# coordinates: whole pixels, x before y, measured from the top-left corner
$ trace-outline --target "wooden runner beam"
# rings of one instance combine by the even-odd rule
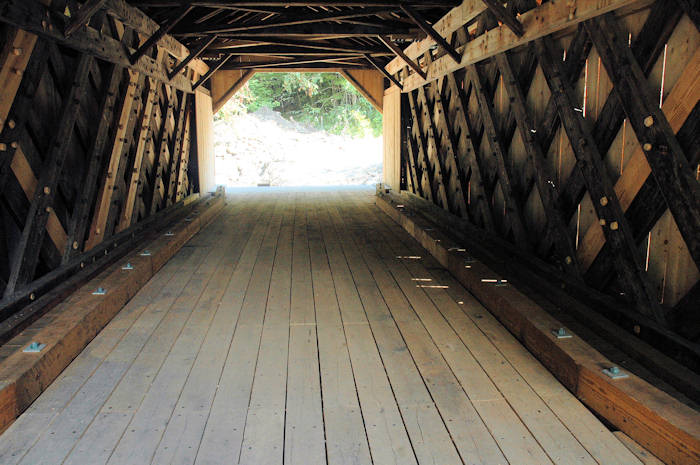
[[[631,51],[625,44],[614,18],[607,15],[585,24],[599,53],[617,94],[649,164],[653,175],[696,264],[700,269],[700,188],[695,178],[695,174],[675,137],[675,133],[663,112],[652,96],[648,82]]]
[[[553,57],[543,40],[537,40],[536,46],[539,62],[553,96],[555,96],[562,124],[570,140],[575,142],[571,145],[586,183],[597,216],[604,227],[607,242],[615,252],[618,258],[614,263],[627,290],[636,303],[640,312],[650,314],[661,324],[666,324],[666,315],[658,303],[655,291],[649,283],[639,258],[632,234],[619,202],[618,198],[609,179],[604,165],[586,121],[575,110],[575,101],[572,88],[564,83],[563,72],[559,61]]]
[[[484,278],[505,278],[482,262],[485,258],[473,259],[474,255],[486,256],[488,252],[475,241],[468,241],[464,244],[470,251],[462,251],[448,248],[454,239],[445,233],[437,223],[423,219],[421,210],[413,209],[410,216],[396,205],[410,203],[407,195],[381,194],[377,199],[377,205],[408,232],[440,262],[464,286],[498,318],[564,385],[590,408],[655,454],[667,463],[696,464],[700,458],[700,431],[697,412],[659,389],[631,373],[625,379],[610,379],[601,370],[614,364],[575,334],[571,339],[559,340],[552,333],[552,328],[564,327],[562,323],[544,311],[542,307],[512,286],[498,287]],[[470,259],[471,266],[464,268],[465,259]],[[459,236],[468,238],[468,233]]]
[[[489,143],[497,162],[498,181],[501,186],[506,204],[506,211],[510,214],[506,216],[506,220],[510,219],[511,226],[517,243],[525,250],[530,250],[532,247],[524,225],[524,221],[520,204],[512,185],[513,174],[505,161],[505,149],[498,131],[494,110],[485,86],[486,80],[481,70],[475,65],[471,65],[467,70],[468,76],[472,83],[472,88],[479,103],[484,127]]]
[[[566,225],[559,202],[559,191],[541,148],[533,133],[535,126],[528,113],[526,106],[525,98],[514,73],[507,52],[496,56],[496,62],[499,69],[509,97],[520,137],[524,144],[528,160],[532,165],[539,195],[542,201],[545,211],[548,225],[555,239],[555,247],[564,270],[576,276],[581,276],[574,243]]]
[[[79,59],[73,78],[72,85],[64,100],[63,109],[52,139],[51,150],[47,155],[38,178],[38,186],[31,204],[14,257],[12,269],[5,291],[5,295],[10,295],[33,279],[39,259],[39,254],[46,230],[46,226],[53,204],[64,163],[66,159],[82,99],[85,94],[85,89],[92,59],[89,55],[82,55]]]

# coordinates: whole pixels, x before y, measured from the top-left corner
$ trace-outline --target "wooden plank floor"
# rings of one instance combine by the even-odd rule
[[[625,445],[558,383],[546,369],[414,241],[373,204],[373,192],[366,189],[255,189],[235,191],[222,215],[196,236],[151,280],[0,439],[0,464],[47,464],[369,464],[642,464]]]

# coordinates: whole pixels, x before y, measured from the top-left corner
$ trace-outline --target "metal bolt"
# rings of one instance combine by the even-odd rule
[[[43,189],[43,191],[45,195],[49,195],[51,191],[50,187],[49,186],[45,186]]]
[[[611,366],[611,367],[603,369],[602,372],[608,376],[613,379],[617,379],[626,378],[629,376],[628,374],[623,372],[618,366]]]
[[[648,152],[652,150],[652,144],[650,143],[644,143],[643,146],[643,150]]]
[[[601,226],[605,226],[606,222],[607,221],[603,218],[602,217],[599,221],[599,223]]]
[[[560,328],[551,331],[554,336],[558,339],[570,338],[573,336],[569,333],[568,333],[564,327],[560,327]]]
[[[600,200],[600,204],[603,206],[606,206],[608,204],[608,200],[607,197],[603,196]]]
[[[22,55],[23,51],[23,49],[19,47],[14,47],[13,49],[13,53],[15,56],[19,56]]]
[[[75,250],[77,250],[79,245],[77,241],[74,241],[72,245],[72,248]]]
[[[7,121],[7,124],[10,129],[14,129],[16,125],[15,121],[11,119]]]
[[[650,127],[654,124],[654,120],[653,116],[650,115],[646,117],[643,122],[646,127]]]
[[[34,293],[30,293],[29,297],[31,301],[35,300],[35,295]]]
[[[565,259],[566,264],[570,265],[573,261],[572,257],[570,256],[566,256]]]
[[[618,223],[616,221],[612,221],[614,222],[611,222],[610,227],[611,230],[617,230],[618,228]]]

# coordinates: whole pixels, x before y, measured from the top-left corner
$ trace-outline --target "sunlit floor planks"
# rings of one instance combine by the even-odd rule
[[[554,379],[552,375],[398,226],[373,205],[373,192],[366,189],[255,189],[234,191],[224,213],[194,238],[158,273],[0,439],[0,464],[55,464],[355,464],[641,464],[627,448]]]

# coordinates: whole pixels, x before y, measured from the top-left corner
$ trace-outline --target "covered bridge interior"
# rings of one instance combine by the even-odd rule
[[[256,0],[0,0],[0,464],[196,463],[295,464],[699,464],[700,458],[700,11],[697,0],[433,0],[280,2]],[[257,72],[339,71],[384,115],[383,183],[374,188],[228,190],[214,183],[213,114]]]

